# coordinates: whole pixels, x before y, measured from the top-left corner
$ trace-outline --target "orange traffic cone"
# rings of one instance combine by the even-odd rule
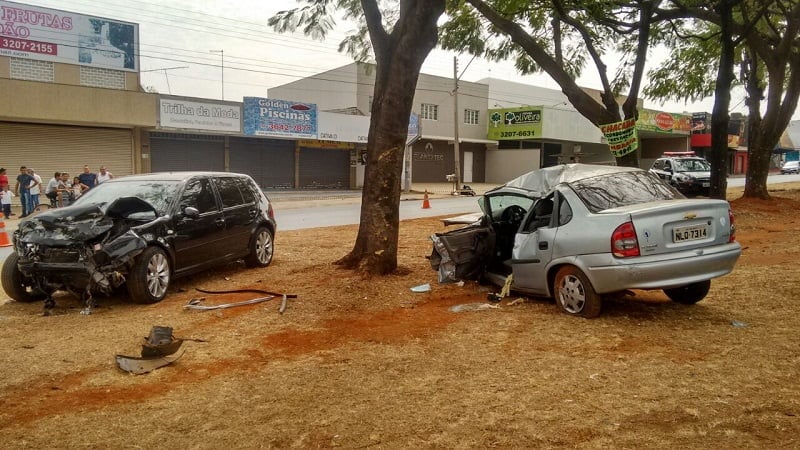
[[[8,247],[12,245],[10,240],[8,234],[5,229],[4,214],[0,213],[0,247]]]
[[[422,207],[422,209],[427,209],[431,208],[431,206],[429,200],[427,189],[426,188],[424,195]]]

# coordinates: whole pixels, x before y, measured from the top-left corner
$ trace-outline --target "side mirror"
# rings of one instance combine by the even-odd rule
[[[183,213],[186,217],[193,218],[198,218],[200,214],[198,209],[193,207],[188,207],[184,208]]]

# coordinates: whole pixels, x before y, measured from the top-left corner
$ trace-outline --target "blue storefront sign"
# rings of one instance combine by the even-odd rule
[[[243,97],[243,131],[245,135],[256,136],[317,138],[317,108],[316,104],[255,97]]]

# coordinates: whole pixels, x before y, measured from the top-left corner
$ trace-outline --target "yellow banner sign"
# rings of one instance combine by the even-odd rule
[[[633,152],[638,148],[638,136],[636,130],[636,119],[628,119],[621,122],[601,125],[599,126],[606,139],[610,150],[613,155],[618,158]]]

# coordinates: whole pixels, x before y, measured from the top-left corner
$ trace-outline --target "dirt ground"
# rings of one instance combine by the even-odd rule
[[[742,201],[738,190],[730,192],[743,254],[733,274],[714,281],[708,297],[694,307],[674,304],[661,292],[637,292],[635,297],[606,301],[601,317],[587,321],[562,314],[551,300],[531,299],[477,312],[450,313],[451,305],[485,301],[488,288],[475,284],[439,285],[425,257],[430,254],[429,235],[444,228],[436,218],[401,222],[400,274],[371,280],[337,268],[331,262],[349,251],[357,226],[278,232],[274,263],[266,269],[247,269],[238,264],[175,282],[173,292],[158,305],[133,305],[120,298],[100,298],[101,306],[90,317],[79,314],[81,302],[69,296],[59,298],[55,316],[42,317],[42,305],[0,300],[0,448],[509,448],[573,447],[586,448],[800,448],[800,294],[796,250],[800,244],[800,186],[775,186],[773,201]],[[115,365],[114,354],[138,355],[142,339],[153,325],[172,326],[177,336],[208,341],[184,343],[185,355],[172,365],[138,377],[121,371]],[[208,305],[252,298],[253,294],[208,295],[195,292],[196,287],[211,289],[256,288],[298,294],[281,316],[277,301],[217,311],[187,311],[183,306],[194,297],[204,296]],[[430,293],[413,293],[410,288],[428,282],[433,287]]]

